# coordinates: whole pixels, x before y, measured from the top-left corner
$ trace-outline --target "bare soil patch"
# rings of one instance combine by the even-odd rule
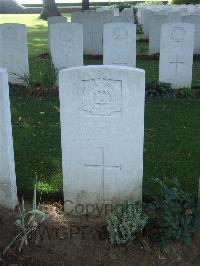
[[[13,212],[0,207],[0,265],[80,265],[137,265],[141,266],[146,265],[200,265],[200,233],[195,235],[192,245],[186,246],[178,242],[173,243],[163,250],[161,250],[153,245],[151,241],[147,238],[147,234],[142,236],[129,246],[113,246],[109,241],[108,236],[104,222],[98,219],[83,217],[77,217],[75,218],[67,216],[63,211],[63,207],[60,203],[42,204],[42,209],[49,213],[48,217],[38,230],[37,235],[33,235],[29,242],[28,246],[24,247],[21,253],[18,252],[17,247],[13,247],[5,256],[1,255],[3,250],[17,234],[19,230],[14,223],[18,215],[18,211]]]

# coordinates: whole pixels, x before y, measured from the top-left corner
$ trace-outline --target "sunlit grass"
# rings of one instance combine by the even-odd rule
[[[199,169],[200,147],[200,125],[199,121],[200,113],[200,100],[186,101],[163,101],[147,101],[145,111],[145,134],[144,157],[144,195],[151,193],[152,188],[148,187],[147,182],[150,176],[155,176],[163,179],[175,176],[179,179],[184,189],[192,192],[197,196],[198,180],[200,174]],[[46,194],[52,195],[59,192],[62,196],[62,177],[61,154],[59,101],[55,98],[37,98],[11,97],[12,109],[12,120],[14,140],[16,168],[18,189],[21,193],[31,192],[37,174],[39,185],[39,190]]]

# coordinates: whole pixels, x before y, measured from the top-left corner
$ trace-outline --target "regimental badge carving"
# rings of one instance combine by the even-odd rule
[[[127,29],[123,26],[119,26],[118,28],[117,26],[114,30],[113,35],[113,40],[117,42],[118,41],[124,41],[128,39],[128,33]]]
[[[83,113],[87,115],[98,116],[121,116],[122,108],[122,81],[120,80],[116,80],[101,78],[97,79],[85,80],[82,81],[82,106],[81,108]]]
[[[184,28],[180,26],[175,26],[175,28],[174,26],[170,35],[170,39],[175,42],[178,43],[182,42],[185,38],[186,36],[186,32]]]
[[[73,36],[72,32],[68,30],[69,31],[64,30],[60,30],[59,37],[60,35],[60,40],[63,42],[72,42],[73,40]]]
[[[13,40],[16,40],[17,38],[17,33],[15,29],[11,27],[9,27],[5,29],[3,33],[3,38],[7,40],[11,40],[9,41]]]

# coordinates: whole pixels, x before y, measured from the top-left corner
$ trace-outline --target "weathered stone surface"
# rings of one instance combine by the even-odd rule
[[[51,54],[53,63],[56,69],[59,70],[65,68],[73,67],[78,66],[82,66],[83,64],[83,28],[81,24],[73,23],[57,23],[52,25],[51,24],[50,33],[51,38],[50,40]]]
[[[11,122],[10,106],[9,93],[8,80],[7,71],[1,68],[0,71],[0,205],[5,207],[14,209],[18,202],[17,197],[16,179],[15,172],[15,167],[13,147],[12,131]]]
[[[27,34],[25,25],[19,24],[1,24],[0,27],[0,67],[2,68],[6,68],[9,74],[9,82],[14,83],[20,83],[23,81],[19,79],[19,76],[29,75],[28,51],[27,44]]]
[[[53,17],[48,17],[47,22],[48,20],[48,44],[49,50],[51,50],[50,43],[51,35],[50,37],[51,32],[50,34],[51,29],[50,31],[52,25],[59,23],[67,23],[67,18],[66,18],[62,16],[51,16]]]
[[[192,77],[193,54],[194,44],[194,25],[185,23],[170,23],[162,25],[161,36],[160,58],[159,73],[159,81],[172,84],[173,89],[174,88],[191,87]]]
[[[103,38],[103,64],[106,65],[110,65],[114,64],[119,65],[124,65],[134,67],[136,66],[136,26],[132,23],[110,23],[104,25]]]
[[[183,16],[182,18],[182,22],[189,23],[193,24],[195,26],[195,30],[194,45],[194,54],[200,54],[200,15],[186,15],[188,16]]]
[[[106,203],[110,204],[114,201],[122,201],[128,199],[141,200],[142,194],[143,160],[144,111],[145,83],[145,74],[143,70],[121,66],[87,66],[83,67],[67,69],[60,71],[59,83],[61,120],[62,160],[63,169],[64,187],[65,210],[68,211],[69,201],[71,201],[75,204],[96,204],[98,205]]]
[[[168,23],[181,22],[181,18],[180,16],[170,13],[166,15],[155,15],[150,17],[148,22],[149,24],[149,53],[150,55],[161,52],[160,51],[160,42],[161,28],[164,23]]]

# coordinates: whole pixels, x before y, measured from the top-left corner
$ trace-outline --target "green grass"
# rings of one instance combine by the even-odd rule
[[[145,195],[151,193],[152,189],[148,185],[148,180],[150,176],[154,176],[162,178],[169,178],[175,176],[181,181],[183,188],[197,195],[198,181],[200,174],[199,166],[200,150],[200,125],[199,121],[200,113],[200,100],[184,101],[163,101],[149,101],[146,103],[145,116],[145,134],[144,157],[144,185]],[[11,97],[12,109],[12,118],[17,179],[18,190],[23,193],[31,192],[36,173],[38,177],[40,190],[50,195],[57,193],[62,193],[61,149],[60,138],[59,107],[59,101],[55,98],[37,98]]]
[[[150,101],[146,102],[145,117],[144,174],[144,194],[148,195],[155,189],[148,185],[149,176],[155,176],[164,179],[174,176],[178,177],[182,184],[183,188],[197,195],[198,181],[200,174],[199,160],[200,156],[200,125],[199,121],[200,113],[200,99],[189,101]],[[12,119],[16,165],[17,183],[19,192],[24,193],[28,193],[32,192],[33,184],[37,174],[40,190],[47,195],[53,195],[57,193],[62,193],[61,145],[60,140],[59,105],[58,98],[33,98],[17,97],[11,96]],[[26,24],[28,31],[28,39],[30,66],[31,75],[35,83],[40,83],[40,73],[44,64],[48,69],[50,61],[39,58],[38,55],[47,52],[47,23],[37,19],[38,15],[1,15],[0,23],[13,22]],[[149,82],[158,79],[158,60],[141,57],[137,59],[137,67],[142,68],[146,70],[146,81]],[[193,86],[200,86],[200,60],[194,62],[193,77]],[[137,54],[147,54],[148,44],[144,42],[137,42]],[[85,60],[85,64],[102,64],[102,60]]]
[[[61,154],[60,135],[59,112],[59,108],[58,99],[50,98],[44,99],[20,97],[11,97],[12,109],[12,120],[14,141],[15,157],[17,180],[18,190],[23,193],[28,191],[31,192],[36,175],[38,178],[40,189],[45,193],[55,193],[62,190],[61,165]]]

